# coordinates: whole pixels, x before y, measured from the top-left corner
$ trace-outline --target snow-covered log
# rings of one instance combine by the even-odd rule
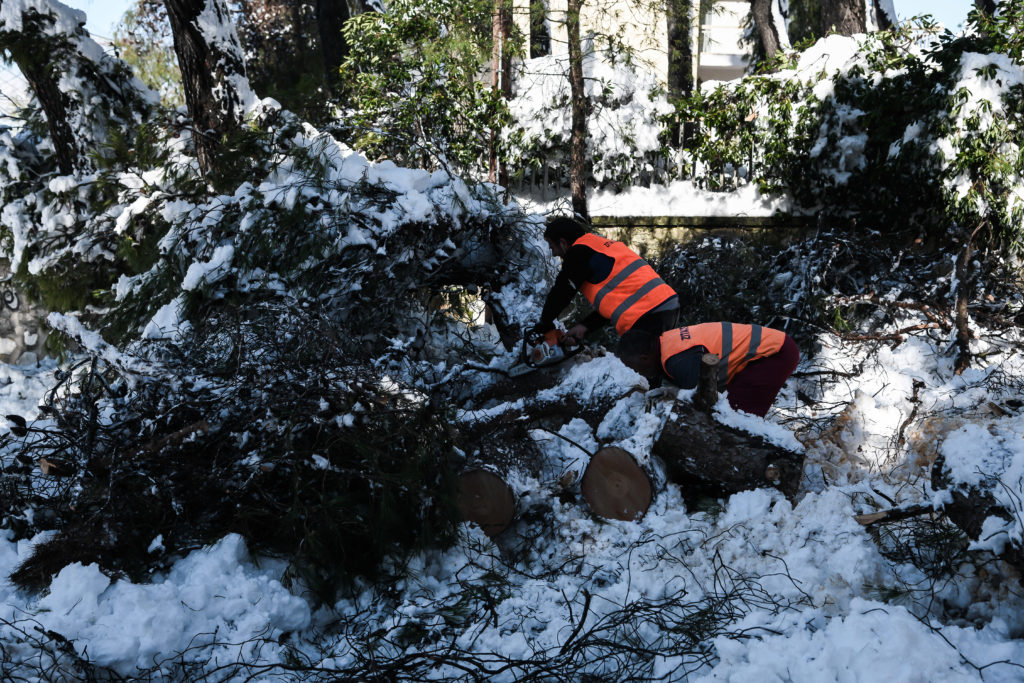
[[[804,455],[770,443],[765,439],[719,422],[714,415],[699,409],[690,403],[676,402],[652,452],[664,461],[668,479],[681,485],[685,496],[691,500],[701,496],[719,497],[745,490],[763,487],[774,487],[791,499],[797,493],[803,470]]]

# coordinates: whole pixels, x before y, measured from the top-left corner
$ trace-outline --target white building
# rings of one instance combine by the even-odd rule
[[[588,0],[583,6],[581,18],[581,33],[615,37],[630,47],[639,60],[648,65],[662,82],[666,82],[668,70],[667,25],[665,13],[651,4],[640,3],[635,0]],[[698,83],[710,80],[730,80],[744,74],[750,52],[749,47],[742,44],[745,24],[749,23],[750,5],[749,0],[717,0],[700,24],[693,18],[691,22],[691,44],[694,48],[694,76]],[[567,52],[567,35],[565,23],[567,0],[514,0],[514,22],[527,38],[528,55],[534,57],[550,54],[563,54]],[[534,19],[531,23],[531,6],[535,9]]]

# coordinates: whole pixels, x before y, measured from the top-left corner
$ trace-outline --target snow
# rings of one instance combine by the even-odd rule
[[[939,622],[912,601],[884,601],[879,596],[916,578],[910,565],[890,564],[867,532],[853,518],[870,486],[893,493],[892,474],[900,468],[886,458],[889,436],[906,415],[911,380],[923,381],[922,401],[942,412],[968,384],[948,370],[948,359],[935,351],[942,342],[913,338],[867,363],[854,395],[845,395],[854,416],[837,445],[844,452],[860,450],[861,459],[841,459],[826,440],[795,443],[792,433],[776,420],[782,416],[800,414],[799,407],[785,397],[767,421],[731,411],[724,400],[715,414],[722,420],[806,451],[809,459],[832,458],[830,485],[815,486],[812,463],[805,490],[793,505],[774,490],[747,491],[727,499],[716,514],[687,509],[673,484],[660,491],[645,518],[634,522],[595,521],[580,503],[561,502],[546,492],[544,481],[521,481],[524,497],[551,506],[551,532],[561,543],[542,540],[521,560],[521,578],[509,576],[515,589],[494,607],[497,625],[516,615],[527,620],[514,632],[487,625],[490,618],[465,635],[462,645],[478,651],[528,658],[540,648],[557,648],[573,629],[585,590],[593,596],[590,619],[597,621],[638,600],[664,600],[682,591],[690,602],[713,596],[740,576],[757,577],[750,604],[713,643],[715,657],[696,669],[690,681],[873,681],[874,680],[966,681],[982,679],[972,665],[987,665],[984,681],[1019,681],[1016,664],[1024,664],[1022,598],[1013,594],[968,596],[978,587],[969,573],[939,591],[944,599],[973,609],[979,626]],[[275,645],[285,632],[311,648],[311,638],[328,638],[333,666],[344,666],[356,655],[343,640],[331,637],[331,619],[280,584],[281,565],[249,557],[242,539],[232,534],[211,547],[189,553],[151,583],[135,584],[102,575],[95,566],[68,565],[40,597],[17,592],[0,584],[4,620],[29,617],[68,638],[93,661],[124,673],[167,661],[190,646],[206,646],[221,663],[251,656],[268,662],[283,656],[283,646]],[[601,445],[619,444],[641,457],[659,428],[666,401],[689,400],[691,392],[646,391],[646,383],[611,355],[577,361],[564,369],[561,384],[549,392],[617,398],[606,418],[596,430],[574,418],[559,433],[534,432],[546,454],[553,480],[568,472],[579,477],[590,455]],[[399,629],[408,619],[431,618],[431,604],[455,599],[465,581],[485,582],[501,552],[474,527],[466,524],[462,543],[446,552],[429,552],[415,558],[409,579],[394,588],[400,597],[392,610],[372,616],[377,628]],[[1017,415],[966,422],[935,437],[957,480],[978,482],[978,472],[998,471],[1008,489],[1019,491],[1024,460],[1024,417]],[[33,369],[0,368],[10,383],[0,390],[0,408],[31,418],[56,364]],[[0,570],[9,574],[31,545],[0,540]],[[585,570],[564,572],[554,582],[526,578],[574,557]],[[836,339],[811,363],[858,362]],[[361,613],[374,600],[368,594],[340,602],[334,608],[339,615]],[[1020,527],[993,522],[985,528],[1007,539],[1007,533],[1019,538]],[[683,659],[659,659],[657,666],[675,680]],[[770,596],[773,606],[757,609],[754,595]],[[257,655],[250,639],[267,637]],[[456,674],[445,667],[436,672],[438,679]],[[151,552],[163,552],[160,539],[153,539]],[[997,540],[978,547],[998,548]]]
[[[611,408],[597,428],[573,418],[554,434],[540,430],[530,433],[546,461],[540,476],[516,481],[521,506],[544,507],[543,527],[520,553],[509,552],[510,539],[489,539],[468,523],[457,546],[412,557],[409,577],[390,587],[391,600],[382,606],[369,590],[318,608],[299,586],[284,587],[282,563],[250,556],[242,537],[233,534],[177,559],[172,568],[143,584],[107,577],[94,565],[70,564],[56,574],[42,595],[27,594],[0,580],[0,643],[19,642],[18,624],[28,620],[69,640],[76,651],[126,677],[197,651],[198,661],[282,663],[298,652],[327,669],[348,665],[366,654],[345,629],[350,618],[384,638],[438,617],[433,605],[458,607],[472,586],[489,595],[497,574],[504,580],[484,615],[471,615],[457,645],[471,651],[524,659],[563,647],[585,616],[587,626],[639,603],[681,598],[689,605],[729,598],[735,610],[701,661],[682,652],[654,661],[654,675],[678,681],[687,667],[692,681],[1019,681],[1024,673],[1024,598],[1013,576],[998,585],[979,578],[980,569],[967,566],[922,598],[914,592],[929,580],[913,565],[888,558],[853,515],[898,503],[948,501],[922,480],[919,458],[942,454],[955,484],[986,485],[999,502],[1018,513],[1013,520],[990,517],[973,549],[997,551],[1024,535],[1020,501],[1024,492],[1024,415],[1012,412],[993,416],[979,408],[1018,399],[1012,387],[1024,378],[1023,360],[1004,348],[988,348],[984,366],[956,376],[948,353],[949,339],[923,334],[870,353],[823,332],[816,356],[802,360],[800,370],[859,371],[854,381],[827,386],[818,404],[835,406],[831,430],[797,440],[790,424],[821,416],[795,398],[803,380],[791,378],[767,420],[736,412],[722,399],[715,408],[716,419],[808,456],[801,493],[793,503],[772,490],[743,491],[704,509],[688,509],[678,485],[665,484],[642,519],[626,522],[595,519],[578,497],[556,495],[553,481],[577,481],[599,446],[620,445],[648,469],[658,467],[648,456],[672,401],[689,401],[693,392],[651,391],[647,382],[610,354],[566,363],[558,385],[536,396],[554,402],[566,396],[608,400]],[[428,220],[438,212],[484,211],[461,182],[444,175],[372,162],[339,145],[311,136],[331,162],[332,204],[348,205],[344,189],[362,181],[387,187],[401,195],[374,235],[351,224],[340,239],[349,247],[371,243],[408,223]],[[785,199],[762,197],[753,185],[714,194],[682,182],[620,193],[597,191],[590,196],[592,215],[767,215],[789,207]],[[56,383],[57,361],[45,360],[33,367],[0,365],[0,412],[36,419],[43,396]],[[999,104],[999,91],[1021,81],[996,58],[966,54],[962,68],[969,97]],[[215,243],[184,270],[181,292],[215,284],[231,272],[236,244]],[[259,191],[265,202],[295,206],[304,199],[300,175],[284,167],[261,187],[244,186],[221,202],[240,207]],[[804,54],[796,71],[808,76],[847,68],[856,51],[857,40],[831,36]],[[184,294],[175,290],[143,331],[147,339],[171,338],[187,330]],[[71,314],[51,314],[49,323],[110,363],[127,361]],[[0,532],[0,576],[7,577],[45,536],[16,543],[5,529]],[[537,310],[536,296],[515,282],[498,295],[508,309]],[[176,201],[162,204],[162,218],[175,225],[198,209],[192,203]],[[858,167],[864,139],[849,134],[843,144],[845,168]],[[518,402],[454,416],[464,422],[500,415],[522,405]],[[139,197],[115,218],[120,232],[150,203]],[[19,21],[24,1],[0,3],[0,21]],[[238,40],[215,16],[203,16],[209,29],[229,42]],[[914,408],[931,417],[908,426],[903,448],[893,446]],[[430,675],[451,680],[466,673],[441,663]],[[529,254],[531,278],[551,266],[535,252]],[[656,627],[636,617],[636,638],[654,637]],[[54,177],[50,190],[73,192],[78,182]],[[15,227],[23,214],[5,205],[3,223]],[[162,247],[199,236],[170,232]],[[1001,81],[979,77],[976,70],[993,65]],[[119,300],[134,288],[131,277],[116,285]],[[148,541],[149,553],[166,553],[161,536]],[[511,667],[493,680],[516,681],[518,671]],[[347,412],[332,419],[354,426],[357,416]],[[902,142],[917,140],[921,129],[909,126]],[[45,215],[57,227],[63,219],[55,207]],[[256,228],[258,217],[251,213],[241,232]],[[59,20],[78,23],[80,13],[68,11]],[[554,204],[532,203],[530,209],[547,212]],[[8,433],[16,421],[5,419],[0,433]]]

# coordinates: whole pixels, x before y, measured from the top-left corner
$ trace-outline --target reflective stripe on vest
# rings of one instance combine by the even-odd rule
[[[752,361],[777,353],[781,349],[786,337],[784,332],[762,326],[723,322],[719,323],[704,323],[667,331],[660,336],[662,368],[670,357],[695,346],[704,346],[710,352],[719,356],[719,386],[724,387],[744,368]]]
[[[581,244],[613,259],[614,264],[607,278],[599,283],[584,282],[579,289],[599,314],[611,321],[620,336],[629,330],[640,317],[675,295],[675,291],[664,282],[647,262],[621,242],[608,240],[588,232],[572,244]]]

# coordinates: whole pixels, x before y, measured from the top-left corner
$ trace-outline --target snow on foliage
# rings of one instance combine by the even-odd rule
[[[674,111],[652,72],[637,63],[598,49],[584,47],[583,71],[587,98],[591,108],[588,118],[587,155],[592,165],[590,171],[598,187],[609,185],[619,188],[630,185],[653,170],[653,163],[663,148],[661,137],[666,131],[665,119]],[[568,166],[571,114],[567,55],[552,55],[525,61],[515,82],[516,93],[509,105],[513,123],[503,134],[509,146],[508,153],[516,169],[548,166],[558,178]]]
[[[736,82],[705,84],[703,93],[687,106],[705,122],[693,154],[711,181],[720,169],[738,169],[739,181],[752,180],[765,189],[786,190],[804,210],[856,216],[862,224],[908,226],[940,237],[972,230],[982,223],[1010,250],[1018,249],[1023,212],[1018,194],[1024,162],[1019,139],[1024,73],[1020,54],[998,36],[1012,36],[1020,9],[1006,8],[984,30],[976,23],[962,36],[945,35],[923,39],[911,28],[851,37],[830,35],[803,52],[795,53],[777,72],[747,77]]]
[[[116,166],[48,180],[4,204],[5,226],[25,225],[56,196],[75,197],[91,236],[60,253],[78,265],[124,258],[102,277],[110,309],[91,311],[106,340],[73,315],[53,315],[50,323],[82,345],[68,369],[0,367],[0,407],[7,416],[2,451],[5,528],[0,533],[0,570],[5,576],[35,565],[40,592],[0,583],[0,673],[14,677],[171,678],[221,680],[765,680],[1019,680],[1024,663],[1024,606],[1017,577],[990,553],[1021,541],[1021,330],[988,327],[980,320],[1013,320],[1019,309],[972,307],[974,365],[957,375],[950,354],[952,326],[942,316],[956,277],[906,250],[862,252],[851,236],[819,234],[804,247],[755,249],[745,313],[797,317],[828,304],[849,319],[845,331],[809,321],[804,360],[765,421],[718,407],[718,418],[807,454],[801,493],[792,501],[769,489],[688,503],[649,452],[672,401],[690,401],[690,393],[656,390],[607,353],[581,355],[552,372],[553,386],[534,395],[483,400],[514,360],[466,294],[475,287],[510,326],[533,323],[553,267],[538,235],[541,219],[502,202],[498,190],[449,175],[373,162],[265,100],[253,115],[243,181],[220,193],[196,181],[194,159],[172,125],[151,141],[160,163]],[[846,209],[881,159],[894,159],[913,178],[970,179],[978,167],[960,156],[977,140],[938,119],[998,126],[1011,114],[1016,61],[908,56],[899,68],[933,75],[945,58],[956,84],[978,78],[994,90],[959,110],[912,111],[881,134],[866,122],[876,110],[848,94],[900,77],[878,66],[881,53],[860,47],[820,78],[822,51],[809,53],[803,69],[758,81],[774,95],[817,97],[794,108],[752,91],[767,147],[802,142],[815,193],[827,186]],[[441,481],[476,444],[459,438],[480,425],[520,429],[540,463],[512,474],[520,513],[511,527],[493,540],[466,523],[442,543]],[[595,449],[611,444],[632,452],[658,486],[649,512],[636,522],[598,519],[563,475],[581,473]],[[912,504],[941,506],[949,497],[931,486],[929,467],[941,455],[956,484],[985,486],[1015,518],[993,518],[973,544],[941,518],[866,530],[853,515]],[[602,413],[539,428],[522,413],[527,402],[569,400]],[[5,134],[7,168],[48,155],[40,136]],[[712,249],[745,268],[741,252],[718,243],[678,263],[713,284],[698,262]],[[98,553],[100,562],[37,558],[61,538],[78,554]],[[348,535],[368,517],[408,546],[404,556],[378,534]],[[721,311],[729,292],[699,290],[697,281],[685,294]],[[725,195],[735,213],[765,209],[750,191]],[[90,214],[87,184],[103,180],[113,188]],[[908,196],[918,185],[881,186],[871,202]],[[917,286],[929,305],[912,306],[904,295],[913,269]],[[951,207],[982,211],[971,186]],[[800,118],[816,101],[832,103],[822,117]],[[1014,141],[997,136],[1007,159],[1017,153]],[[36,233],[21,231],[22,250],[31,253]],[[998,176],[1020,196],[1020,176]],[[323,569],[350,568],[347,584]],[[366,578],[382,567],[387,580],[378,586]],[[294,572],[298,558],[314,571]]]

